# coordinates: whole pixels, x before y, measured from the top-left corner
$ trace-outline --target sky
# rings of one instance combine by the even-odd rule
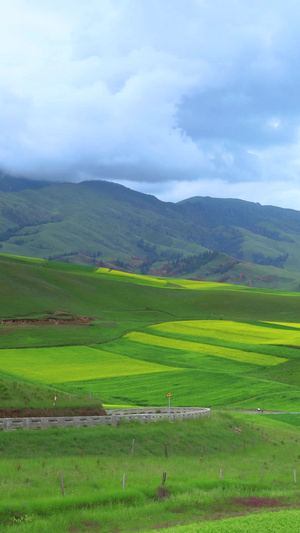
[[[162,200],[175,202],[193,196],[236,198],[300,210],[300,0],[126,0],[0,0],[0,171],[11,175],[51,180],[80,182],[89,179],[111,180],[136,190],[154,195]]]

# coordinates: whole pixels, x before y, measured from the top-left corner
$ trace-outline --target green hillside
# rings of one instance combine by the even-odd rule
[[[242,285],[290,290],[300,290],[300,212],[236,200],[205,198],[192,198],[176,204],[163,202],[150,195],[145,195],[116,184],[103,181],[84,182],[77,184],[34,181],[1,177],[0,182],[0,248],[3,253],[116,268],[129,272],[179,278],[192,278],[233,283]]]
[[[178,220],[175,205],[162,203],[154,197],[135,192],[115,184],[103,182],[84,182],[80,184],[55,184],[39,189],[26,189],[9,193],[5,192],[0,193],[1,203],[0,220],[3,231],[0,237],[3,252],[38,257],[77,257],[78,255],[105,261],[109,260],[132,261],[132,257],[137,256],[143,259],[147,258],[147,250],[156,245],[159,252],[168,251],[164,259],[175,256],[184,250],[187,254],[203,252],[205,248],[195,241],[189,243],[188,236],[189,226],[181,216]],[[147,244],[141,243],[142,238]]]
[[[170,391],[172,406],[211,406],[211,414],[199,420],[163,421],[148,425],[122,422],[117,426],[54,428],[43,431],[20,431],[2,432],[0,445],[2,496],[0,504],[2,533],[86,531],[144,531],[165,529],[183,531],[261,531],[298,531],[299,490],[295,479],[299,462],[299,413],[300,397],[300,293],[201,281],[143,276],[104,268],[4,255],[0,257],[0,407],[4,409],[51,408],[59,415],[60,409],[103,405],[107,407],[152,406],[159,408],[167,405],[166,393]],[[52,403],[54,393],[59,396],[54,408]],[[274,413],[257,413],[258,407]],[[250,409],[257,415],[241,412]]]
[[[0,372],[3,382],[16,382],[32,387],[51,389],[88,398],[91,394],[107,405],[164,405],[166,391],[172,390],[174,405],[256,408],[259,404],[267,409],[298,410],[300,398],[299,380],[300,374],[300,360],[299,356],[300,336],[299,320],[300,294],[207,282],[147,277],[98,268],[2,255],[0,259],[0,274],[2,293],[0,304]],[[6,392],[6,405],[14,402],[13,396]]]
[[[237,258],[259,264],[294,270],[299,268],[299,257],[295,250],[299,243],[300,219],[299,212],[291,209],[283,209],[271,206],[263,206],[257,203],[253,203],[235,199],[220,199],[196,197],[177,203],[183,212],[189,215],[189,219],[210,229],[209,240],[209,248],[225,252]]]

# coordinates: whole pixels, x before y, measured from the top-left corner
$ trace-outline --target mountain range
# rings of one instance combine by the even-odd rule
[[[280,289],[299,290],[300,278],[300,212],[236,199],[219,199],[207,197],[194,197],[175,203],[161,201],[153,196],[141,193],[111,182],[101,181],[86,181],[79,183],[64,183],[37,181],[0,175],[0,253],[43,258],[47,259],[108,267],[136,273],[219,281],[245,285]]]

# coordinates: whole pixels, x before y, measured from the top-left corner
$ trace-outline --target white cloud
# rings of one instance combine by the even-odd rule
[[[293,195],[279,195],[278,201],[293,201],[297,196],[300,162],[298,158],[298,133],[300,121],[298,86],[297,50],[300,44],[297,24],[300,8],[293,0],[267,0],[262,3],[257,0],[209,0],[100,0],[63,0],[1,0],[0,45],[5,52],[0,59],[0,168],[21,175],[59,179],[100,178],[135,184],[133,188],[151,187],[166,199],[194,190],[212,191],[209,195],[228,196],[233,189],[249,199],[258,193],[267,198],[267,186],[257,187],[258,183],[283,182],[292,187]]]

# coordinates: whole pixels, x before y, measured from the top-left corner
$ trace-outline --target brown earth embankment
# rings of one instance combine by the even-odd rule
[[[105,410],[102,406],[84,406],[82,407],[64,407],[42,408],[0,408],[0,418],[24,418],[41,417],[45,417],[88,416],[106,416],[107,414]]]

